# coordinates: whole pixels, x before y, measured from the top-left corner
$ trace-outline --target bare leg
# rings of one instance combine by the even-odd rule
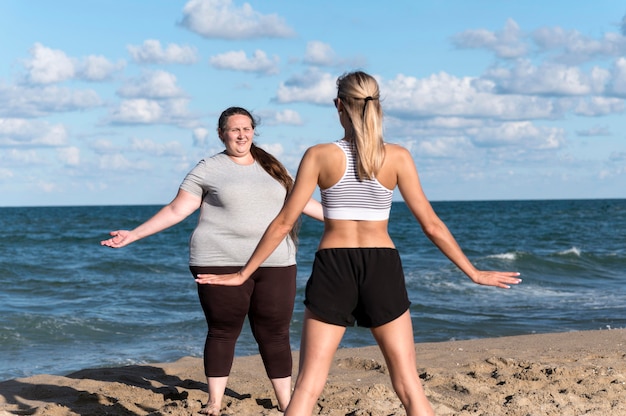
[[[307,308],[305,314],[302,334],[298,376],[290,403],[285,412],[285,416],[310,416],[319,397],[323,390],[334,355],[345,332],[345,327],[325,323],[317,319]]]
[[[219,416],[221,408],[223,398],[228,379],[227,375],[226,377],[207,377],[208,393],[208,400],[206,406],[201,409],[199,413],[214,416]]]
[[[292,379],[289,375],[289,377],[270,379],[273,386],[278,403],[278,409],[283,412],[287,407],[290,401],[292,391],[291,390],[291,385]]]
[[[404,406],[408,416],[434,416],[435,414],[424,392],[416,367],[416,358],[412,324],[408,309],[403,315],[391,322],[371,330],[385,358],[390,374],[392,384],[400,400]]]

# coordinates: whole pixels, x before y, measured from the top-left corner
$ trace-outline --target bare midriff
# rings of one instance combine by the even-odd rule
[[[380,221],[346,220],[339,220],[325,219],[325,223],[324,232],[319,245],[318,249],[337,248],[351,248],[366,247],[395,248],[387,230],[388,220]]]

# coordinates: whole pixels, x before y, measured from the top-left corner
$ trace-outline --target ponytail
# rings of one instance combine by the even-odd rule
[[[253,143],[251,146],[250,152],[257,163],[271,176],[285,187],[286,191],[286,195],[285,199],[287,199],[293,188],[294,180],[283,165],[272,155]],[[296,245],[298,241],[298,234],[300,223],[298,222],[290,231],[289,235]]]
[[[338,94],[351,121],[354,134],[353,141],[357,157],[357,174],[361,180],[375,178],[383,163],[385,154],[382,126],[382,108],[380,104],[380,96],[378,84],[374,78],[364,72],[358,71],[342,75],[337,81]]]

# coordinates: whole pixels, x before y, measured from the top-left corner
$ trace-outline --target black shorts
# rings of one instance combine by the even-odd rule
[[[402,266],[398,250],[391,248],[332,248],[320,250],[316,253],[311,275],[307,283],[304,303],[310,311],[326,323],[343,326],[353,326],[355,322],[362,327],[376,327],[390,322],[402,315],[410,306],[405,284]]]

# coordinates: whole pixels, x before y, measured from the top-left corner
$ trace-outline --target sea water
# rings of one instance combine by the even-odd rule
[[[0,380],[39,374],[64,374],[84,368],[172,361],[184,356],[201,356],[207,327],[197,299],[196,286],[187,267],[188,240],[197,220],[196,213],[179,225],[118,250],[98,245],[111,229],[132,229],[155,213],[159,206],[89,206],[81,207],[44,207],[0,208]],[[547,200],[533,201],[433,202],[433,206],[474,264],[481,269],[520,271],[524,283],[506,290],[472,284],[426,237],[404,203],[393,202],[389,230],[403,260],[416,342],[432,342],[537,333],[626,328],[626,200]],[[298,350],[303,311],[303,292],[323,225],[306,217],[302,222],[298,256],[298,289],[291,329],[292,348]],[[348,329],[340,347],[361,347],[375,344],[369,330],[355,327]],[[248,327],[244,328],[237,345],[237,356],[259,353]]]

